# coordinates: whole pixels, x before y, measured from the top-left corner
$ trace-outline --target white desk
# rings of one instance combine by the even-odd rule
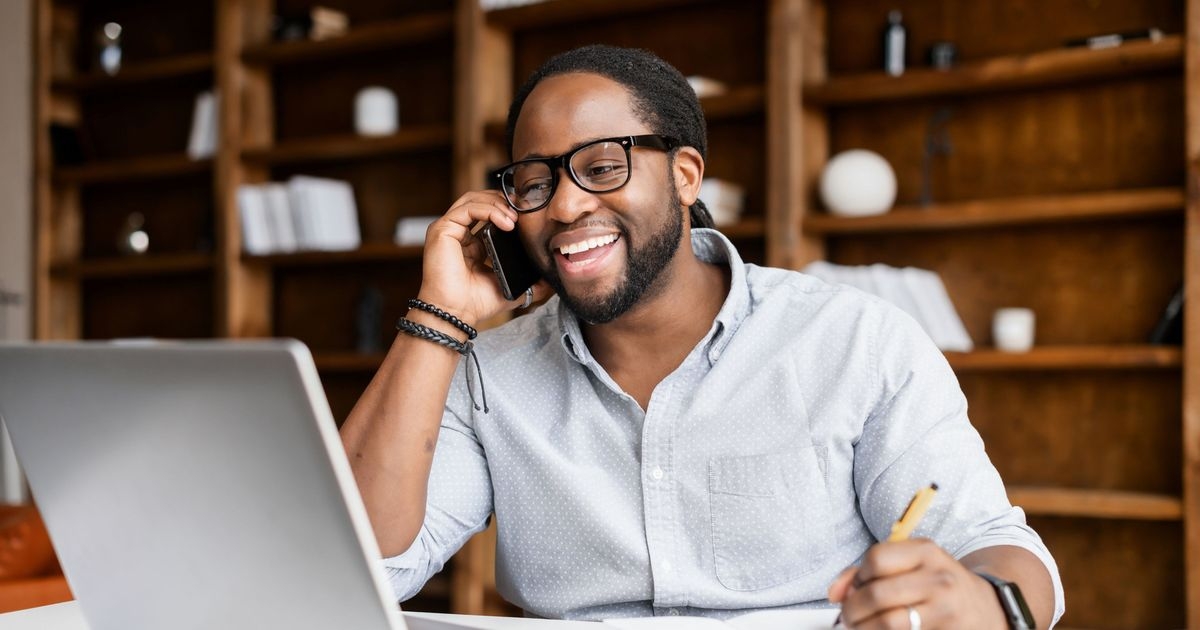
[[[87,624],[77,603],[69,602],[0,615],[0,630],[88,630]],[[602,626],[589,622],[476,616],[405,612],[405,618],[426,618],[462,624],[467,627],[483,630],[521,630],[528,628],[535,630],[595,630]]]

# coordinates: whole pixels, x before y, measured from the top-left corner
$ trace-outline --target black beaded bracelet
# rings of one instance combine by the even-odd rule
[[[477,337],[477,330],[460,319],[453,315],[435,306],[417,298],[413,298],[408,300],[407,304],[409,308],[415,308],[434,315],[439,318],[451,324],[466,334],[471,341]]]
[[[448,348],[462,355],[470,357],[475,363],[477,379],[483,404],[482,408],[475,401],[475,393],[468,371],[467,380],[468,391],[475,409],[489,413],[483,381],[482,371],[472,343],[469,341],[461,342],[442,332],[401,317],[397,324],[397,329],[410,336],[433,342]],[[468,334],[474,335],[473,327]]]

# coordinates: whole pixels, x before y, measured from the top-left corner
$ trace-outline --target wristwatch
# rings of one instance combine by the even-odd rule
[[[1006,617],[1009,630],[1033,630],[1037,627],[1034,619],[1019,588],[1016,584],[982,572],[974,572],[990,583],[996,592],[1001,607]]]

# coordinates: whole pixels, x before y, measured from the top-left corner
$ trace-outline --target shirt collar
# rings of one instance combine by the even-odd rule
[[[715,362],[728,344],[741,323],[749,313],[751,302],[745,264],[731,241],[715,229],[696,228],[691,231],[692,248],[697,258],[705,262],[716,264],[728,264],[731,274],[730,291],[715,319],[708,335],[702,343],[706,346],[709,363]],[[562,300],[556,298],[562,344],[568,355],[578,362],[587,365],[595,362],[584,341],[578,320]]]

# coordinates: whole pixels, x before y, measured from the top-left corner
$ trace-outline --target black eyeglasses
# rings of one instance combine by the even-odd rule
[[[676,139],[657,134],[617,137],[595,140],[557,157],[527,159],[515,162],[492,173],[510,206],[520,213],[537,211],[548,205],[558,185],[560,169],[566,171],[573,182],[583,190],[594,193],[611,192],[624,186],[630,180],[631,168],[630,152],[632,147],[639,146],[668,151],[680,145]]]

